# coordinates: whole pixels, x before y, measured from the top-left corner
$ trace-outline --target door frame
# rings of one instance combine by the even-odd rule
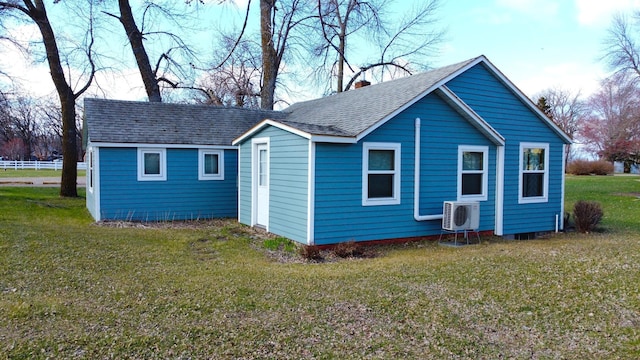
[[[264,138],[256,138],[252,139],[251,144],[251,204],[251,226],[263,226],[269,232],[269,210],[270,170],[270,139],[266,137]],[[266,178],[267,185],[266,204],[259,209],[260,205],[258,198],[259,172],[259,148],[266,145],[267,155],[267,180]],[[259,210],[266,212],[266,224],[260,224],[258,221],[258,214]]]

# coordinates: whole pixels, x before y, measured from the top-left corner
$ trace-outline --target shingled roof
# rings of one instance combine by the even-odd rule
[[[156,103],[94,99],[85,99],[85,114],[90,142],[115,143],[210,145],[231,145],[233,140],[257,130],[263,120],[271,120],[311,135],[354,138],[370,129],[413,102],[440,86],[460,72],[485,58],[481,56],[462,62],[403,78],[380,83],[312,100],[294,104],[283,111],[269,111],[200,105]]]
[[[284,119],[288,114],[281,112],[199,105],[140,102],[86,98],[85,103],[85,117],[89,141],[96,143],[168,144],[201,145],[231,145],[232,140],[239,136],[257,123],[264,119]]]
[[[291,114],[284,120],[279,122],[313,135],[344,136],[355,137],[408,104],[453,75],[478,59],[478,57],[462,62],[403,78],[380,83],[304,102],[297,103],[284,110]]]

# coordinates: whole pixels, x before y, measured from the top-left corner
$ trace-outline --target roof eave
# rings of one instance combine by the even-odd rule
[[[268,126],[272,126],[277,128],[294,134],[311,141],[311,142],[326,143],[357,143],[356,137],[330,135],[318,134],[313,134],[283,123],[270,119],[265,119],[250,129],[239,137],[232,141],[232,145],[237,145],[247,140],[261,130]]]
[[[462,112],[472,125],[496,145],[503,146],[505,145],[505,138],[477,113],[445,85],[443,85],[437,89],[438,93],[445,97],[447,102]]]
[[[357,135],[356,139],[359,141],[397,115],[408,108],[427,95],[445,84],[462,73],[481,62],[486,61],[486,57],[483,54],[472,61],[444,77],[421,93],[416,96],[402,106],[387,115],[361,133]]]

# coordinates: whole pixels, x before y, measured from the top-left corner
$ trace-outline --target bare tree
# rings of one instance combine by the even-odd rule
[[[625,73],[619,73],[603,81],[601,90],[591,96],[588,102],[589,113],[581,127],[580,134],[592,152],[609,161],[620,161],[625,164],[625,168],[629,168],[631,164],[640,163],[640,91],[635,80]]]
[[[579,124],[585,115],[586,111],[586,104],[581,99],[581,95],[579,91],[574,93],[569,90],[556,87],[544,90],[537,96],[539,99],[538,103],[540,105],[542,98],[548,107],[546,110],[542,109],[553,122],[572,138],[576,136]],[[571,153],[571,147],[567,145],[566,152],[566,162],[570,161]]]
[[[309,2],[302,0],[260,0],[260,20],[261,30],[262,66],[261,108],[272,110],[275,102],[275,92],[282,63],[287,51],[292,47],[292,38],[296,29],[304,27],[313,16],[310,12]]]
[[[180,2],[168,2],[161,4],[148,0],[144,1],[141,8],[138,12],[140,19],[140,24],[137,23],[136,14],[132,9],[129,0],[118,0],[118,15],[108,11],[102,11],[106,14],[118,20],[123,27],[133,54],[147,94],[148,100],[152,102],[162,102],[161,87],[162,82],[170,88],[186,88],[179,83],[187,76],[187,69],[191,69],[195,55],[189,45],[185,43],[180,35],[170,31],[149,28],[161,28],[165,24],[170,29],[170,25],[179,27],[184,31],[189,31],[185,19],[191,20],[188,14],[171,9]],[[157,43],[162,43],[161,38],[169,39],[169,47],[164,49],[158,54],[154,64],[152,64],[145,41],[155,42],[158,49]],[[193,3],[198,4],[205,2],[185,0],[186,5]]]
[[[328,69],[337,80],[336,91],[341,92],[348,89],[358,76],[364,72],[376,68],[396,68],[407,74],[412,74],[408,65],[411,57],[420,58],[415,64],[424,65],[424,60],[429,58],[436,44],[444,34],[435,28],[436,21],[434,14],[438,7],[438,0],[425,1],[417,8],[413,9],[394,25],[390,24],[386,10],[393,5],[390,1],[382,0],[365,1],[359,0],[317,0],[317,9],[322,42],[315,47],[315,55],[322,60],[321,68]],[[367,39],[367,52],[372,53],[371,48],[378,48],[374,55],[366,60],[362,60],[362,54],[358,54],[358,49],[354,45],[356,35],[360,40]],[[354,75],[348,83],[344,85],[347,70]]]
[[[203,101],[201,96],[196,101],[202,103],[225,106],[232,106],[250,108],[260,108],[259,98],[261,94],[260,89],[260,70],[261,66],[260,49],[256,43],[248,41],[237,42],[233,37],[225,37],[222,41],[224,45],[221,50],[219,56],[225,56],[224,64],[207,71],[208,75],[201,81],[198,89],[200,95],[205,97]]]
[[[157,69],[152,69],[148,54],[143,41],[144,35],[137,26],[128,0],[118,0],[120,16],[107,13],[118,19],[122,25],[125,31],[143,81],[148,98],[150,102],[160,102],[162,101],[156,73]]]
[[[10,124],[16,137],[21,139],[24,145],[24,152],[21,157],[25,160],[29,160],[34,153],[37,146],[36,142],[41,132],[40,124],[37,118],[37,107],[30,98],[24,97],[17,97],[12,103],[10,110]]]
[[[77,163],[79,155],[77,143],[76,114],[76,99],[89,88],[95,76],[96,66],[93,57],[93,44],[94,46],[92,4],[88,21],[88,27],[84,41],[84,46],[81,50],[87,60],[87,69],[86,80],[76,90],[72,87],[69,76],[61,59],[61,52],[43,0],[15,0],[11,1],[0,1],[0,14],[10,13],[16,16],[20,16],[36,25],[40,32],[51,76],[61,104],[63,136],[63,148],[64,156],[60,195],[66,197],[77,197]]]
[[[608,62],[609,66],[613,69],[620,72],[629,72],[634,73],[636,77],[640,78],[640,44],[638,44],[637,34],[640,29],[638,27],[638,20],[640,20],[640,13],[635,13],[631,19],[627,16],[623,14],[617,14],[613,17],[611,25],[608,31],[608,35],[605,41],[605,49],[604,60]]]

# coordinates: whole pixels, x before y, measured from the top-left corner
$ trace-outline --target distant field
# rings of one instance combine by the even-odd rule
[[[9,169],[0,169],[0,178],[28,177],[61,177],[62,170],[43,169],[39,170],[27,169],[21,169],[17,170]],[[85,177],[86,171],[84,170],[78,170],[78,176]]]
[[[595,234],[555,234],[545,239],[516,242],[484,237],[481,244],[454,248],[426,242],[376,248],[378,257],[309,264],[291,254],[288,262],[264,249],[263,235],[232,220],[185,223],[135,224],[116,223],[108,226],[94,225],[85,208],[83,187],[77,199],[60,198],[56,188],[0,188],[0,359],[94,358],[141,359],[618,359],[640,359],[640,187],[639,177],[568,177],[567,182],[567,210],[579,199],[598,200],[606,212],[602,227]]]

